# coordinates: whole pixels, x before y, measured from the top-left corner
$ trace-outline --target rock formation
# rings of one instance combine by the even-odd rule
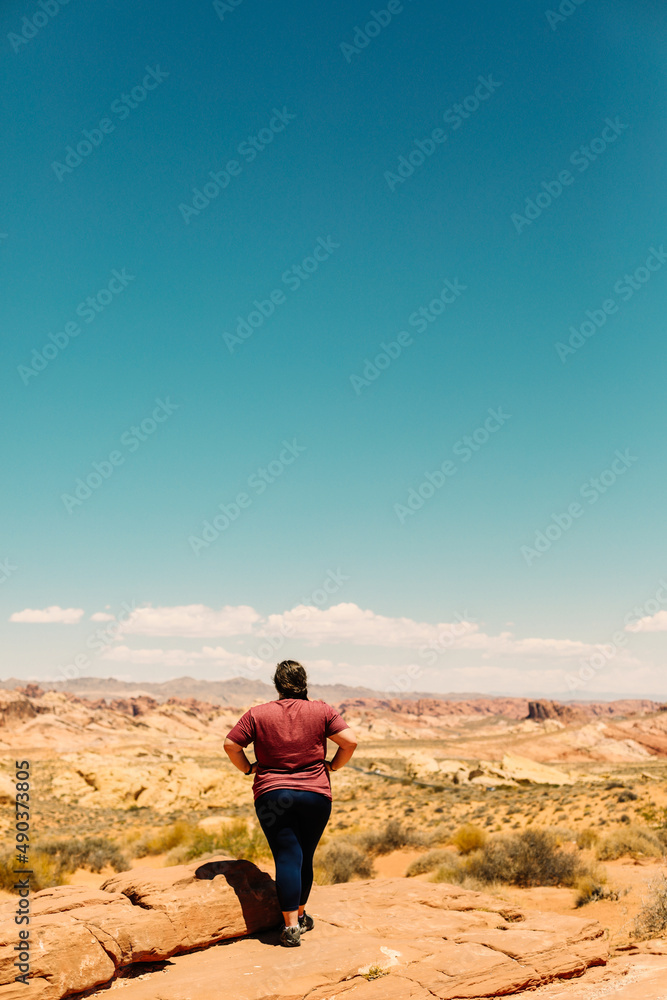
[[[607,948],[602,926],[590,919],[521,910],[495,897],[449,885],[391,879],[314,888],[309,908],[317,927],[303,937],[300,950],[277,948],[277,930],[255,933],[280,923],[272,881],[247,862],[217,858],[197,865],[124,873],[108,880],[99,891],[64,886],[34,895],[32,978],[29,987],[13,983],[16,928],[5,911],[0,929],[0,995],[7,1000],[53,1000],[107,983],[131,963],[154,962],[182,954],[160,970],[122,981],[124,1000],[175,1000],[194,996],[199,1000],[278,1000],[330,1000],[332,996],[379,1000],[446,1000],[502,996],[583,974],[589,966],[606,964]],[[226,939],[226,947],[183,954]]]
[[[281,921],[273,879],[250,862],[217,857],[207,861],[161,869],[137,869],[109,878],[99,890],[71,886],[60,886],[35,893],[31,899],[29,991],[22,982],[15,982],[18,932],[14,919],[15,901],[0,905],[0,996],[8,1000],[29,995],[32,1000],[55,1000],[111,981],[119,969],[140,962],[164,960],[176,954],[273,927]]]

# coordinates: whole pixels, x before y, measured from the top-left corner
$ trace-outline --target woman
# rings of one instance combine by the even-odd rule
[[[232,763],[245,774],[255,774],[253,789],[257,815],[275,860],[277,893],[284,920],[279,942],[286,947],[300,946],[300,934],[314,927],[314,920],[304,911],[313,881],[313,855],[330,816],[332,799],[329,772],[340,770],[351,758],[357,745],[354,734],[337,712],[325,702],[308,700],[306,671],[300,663],[287,659],[277,665],[273,680],[279,696],[278,700],[255,706],[244,714],[227,736],[224,747]],[[327,737],[339,746],[331,762],[325,759]],[[257,762],[250,763],[243,751],[253,742]]]

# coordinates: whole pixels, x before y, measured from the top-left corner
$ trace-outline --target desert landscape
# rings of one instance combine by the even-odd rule
[[[47,943],[31,968],[31,994],[42,1000],[123,988],[128,1000],[155,997],[171,1000],[225,996],[256,998],[443,998],[533,994],[551,998],[613,996],[654,1000],[667,996],[667,898],[664,857],[667,847],[667,705],[647,700],[566,704],[517,698],[384,698],[359,689],[313,689],[311,695],[333,702],[359,737],[353,762],[333,779],[333,816],[316,856],[316,882],[309,907],[318,924],[295,955],[275,947],[277,914],[269,848],[256,822],[249,781],[232,767],[222,749],[223,738],[247,706],[272,698],[271,688],[241,679],[209,686],[197,681],[196,696],[187,696],[187,678],[177,691],[87,679],[65,691],[5,682],[0,694],[0,733],[3,852],[0,969],[0,996],[22,996],[23,984],[14,982],[14,767],[16,758],[30,760],[32,813],[30,843],[33,936]],[[201,879],[215,904],[206,917],[201,901]],[[250,913],[240,907],[240,883],[253,902]]]

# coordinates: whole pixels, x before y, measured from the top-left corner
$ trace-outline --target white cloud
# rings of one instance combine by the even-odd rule
[[[106,612],[97,612],[90,615],[90,621],[109,621],[114,620],[114,615]]]
[[[79,622],[83,616],[85,610],[78,608],[70,608],[64,609],[56,605],[41,609],[31,609],[27,608],[22,611],[13,613],[8,620],[12,622],[29,623],[44,623],[75,624]]]
[[[477,651],[484,657],[512,655],[533,658],[575,658],[593,655],[599,650],[597,645],[568,639],[536,638],[517,638],[509,630],[493,636],[483,632],[477,623],[467,621],[433,624],[401,617],[395,618],[379,615],[370,610],[364,610],[353,603],[341,603],[325,610],[301,605],[281,614],[269,615],[258,630],[264,635],[283,634],[311,645],[348,643],[357,646],[371,646],[431,650],[437,654],[456,649]]]
[[[168,649],[154,648],[132,649],[125,644],[107,649],[99,659],[116,662],[130,662],[142,665],[161,665],[167,667],[189,667],[201,664],[220,665],[237,665],[239,661],[238,654],[231,653],[221,647],[210,647],[204,646],[201,651],[190,651],[182,649]]]
[[[198,637],[200,638],[249,634],[254,623],[260,619],[259,614],[250,606],[225,606],[218,610],[200,604],[168,607],[141,607],[134,610],[123,624],[122,634],[136,634],[160,636]]]
[[[667,631],[667,610],[661,610],[651,616],[646,616],[633,623],[626,626],[627,631],[635,632],[639,631],[654,632]]]
[[[370,610],[364,610],[354,603],[341,603],[325,610],[315,607],[301,605],[280,614],[269,615],[258,631],[264,635],[280,633],[301,639],[311,644],[350,642],[357,645],[371,645],[414,648],[426,643],[438,640],[441,635],[459,631],[465,633],[476,630],[478,626],[468,622],[452,624],[444,623],[439,624],[421,623],[408,618],[395,618],[379,615]]]

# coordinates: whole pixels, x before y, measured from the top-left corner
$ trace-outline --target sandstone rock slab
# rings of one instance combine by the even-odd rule
[[[134,963],[166,959],[172,955],[273,927],[281,920],[274,884],[268,875],[249,862],[219,857],[207,861],[163,869],[138,869],[109,878],[100,890],[63,886],[35,893],[31,901],[30,946],[30,1000],[55,1000],[111,981],[119,969]],[[14,981],[18,929],[14,922],[15,902],[0,905],[0,997],[11,1000],[27,987]]]

